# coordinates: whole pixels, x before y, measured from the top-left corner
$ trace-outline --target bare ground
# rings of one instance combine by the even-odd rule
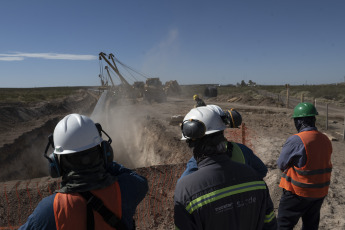
[[[175,115],[184,116],[194,105],[192,99],[177,98],[168,98],[168,102],[149,104],[142,102],[132,105],[111,106],[107,111],[99,111],[93,118],[95,122],[100,122],[107,133],[112,137],[116,160],[130,168],[134,168],[149,179],[150,187],[150,192],[138,208],[136,217],[139,229],[173,229],[172,218],[172,199],[174,184],[183,170],[185,164],[191,155],[190,151],[184,143],[180,141],[181,134],[178,122],[172,122],[171,117]],[[41,198],[50,194],[58,185],[58,180],[51,179],[47,173],[47,163],[43,156],[48,134],[52,133],[57,122],[65,115],[75,112],[91,116],[97,100],[94,94],[81,90],[77,95],[67,97],[61,100],[51,102],[25,105],[21,104],[0,104],[0,182],[0,227],[16,226],[23,222]],[[279,186],[280,174],[276,164],[281,148],[287,137],[295,133],[295,129],[291,117],[292,109],[287,109],[272,99],[261,98],[221,96],[221,97],[206,100],[206,104],[217,104],[224,109],[235,108],[241,113],[245,124],[245,141],[263,161],[270,168],[265,180],[268,185],[276,210],[278,206],[281,192]],[[320,114],[318,121],[319,130],[328,134],[333,141],[333,170],[330,191],[325,201],[321,211],[320,229],[345,229],[345,219],[343,209],[345,200],[344,165],[345,167],[344,149],[345,145],[339,133],[343,132],[343,118],[329,115],[329,128],[325,131],[324,115]],[[241,132],[229,131],[227,138],[241,142]]]

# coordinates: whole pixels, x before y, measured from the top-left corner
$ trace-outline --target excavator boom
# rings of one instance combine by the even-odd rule
[[[105,60],[106,62],[115,72],[119,77],[123,85],[125,85],[125,87],[127,87],[131,88],[131,86],[121,74],[118,69],[113,58],[114,55],[113,54],[109,54],[109,56],[113,62],[113,63],[110,62],[106,56],[106,54],[102,52],[100,53],[99,54],[99,58],[101,61],[103,57],[104,62]]]
[[[108,66],[114,71],[119,78],[122,86],[118,88],[118,93],[115,94],[119,95],[121,98],[123,94],[126,98],[135,99],[135,100],[141,97],[145,100],[151,102],[151,101],[162,102],[166,101],[167,97],[164,91],[162,83],[159,78],[150,78],[146,77],[143,73],[141,73],[126,65],[121,62],[111,53],[108,55],[100,51],[99,56],[99,61],[103,60],[109,65],[105,67],[107,71],[113,87],[115,90],[115,86],[112,78],[111,78]],[[130,74],[135,78],[131,73],[134,72],[146,78],[146,83],[142,82],[136,82],[132,85],[128,83],[126,79],[122,76],[116,64],[117,63],[119,64],[127,70],[131,70]]]

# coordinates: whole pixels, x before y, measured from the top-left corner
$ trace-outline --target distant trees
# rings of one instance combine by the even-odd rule
[[[238,88],[239,87],[243,87],[250,86],[251,87],[256,86],[256,83],[251,80],[247,81],[249,82],[247,83],[243,80],[242,79],[241,83],[237,83]]]

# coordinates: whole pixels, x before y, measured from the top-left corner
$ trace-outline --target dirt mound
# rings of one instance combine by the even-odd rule
[[[208,100],[206,100],[206,102],[210,101],[221,102],[238,103],[247,104],[245,105],[265,106],[269,106],[280,107],[280,108],[284,107],[284,104],[273,99],[274,98],[267,97],[260,95],[221,95],[216,98],[212,98]]]

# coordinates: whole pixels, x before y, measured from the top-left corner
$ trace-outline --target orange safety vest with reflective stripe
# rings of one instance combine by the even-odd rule
[[[311,131],[305,131],[297,134],[301,139],[305,147],[307,159],[306,164],[300,168],[294,166],[289,168],[287,171],[283,172],[279,186],[299,196],[314,198],[319,198],[327,196],[330,182],[332,167],[331,161],[332,147],[331,143],[327,136],[315,130]]]
[[[57,230],[68,229],[87,229],[87,207],[86,200],[82,196],[77,193],[66,194],[64,193],[57,193],[54,200],[54,209],[55,221]],[[120,187],[117,181],[108,187],[96,190],[92,190],[91,193],[101,199],[106,207],[116,215],[120,220],[122,216],[121,197]],[[99,229],[106,230],[114,229],[104,221],[101,215],[97,212],[93,211],[94,215],[95,229]]]

